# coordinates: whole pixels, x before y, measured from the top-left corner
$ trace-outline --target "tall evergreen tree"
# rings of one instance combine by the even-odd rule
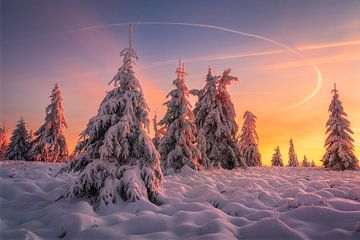
[[[186,165],[195,170],[200,170],[201,166],[199,162],[200,156],[201,158],[200,152],[196,145],[196,139],[197,129],[194,123],[194,117],[189,100],[189,91],[185,83],[185,75],[187,75],[184,69],[184,65],[179,62],[179,66],[176,70],[177,77],[173,82],[175,89],[171,90],[167,96],[171,99],[165,103],[167,110],[164,117],[158,124],[166,128],[164,135],[160,142],[159,149],[161,157],[161,164],[164,170],[167,172],[171,169],[177,171]]]
[[[219,114],[220,115],[214,116],[213,121],[216,121],[218,125],[217,132],[218,135],[219,151],[222,155],[220,162],[222,167],[228,169],[232,169],[238,167],[247,167],[246,163],[243,157],[237,140],[238,126],[235,119],[236,115],[234,106],[232,102],[229,94],[226,87],[234,81],[238,81],[237,77],[231,76],[231,69],[226,69],[219,80],[218,91],[216,98],[217,98],[217,106]]]
[[[294,140],[290,139],[289,156],[288,166],[291,167],[295,167],[299,166],[298,158],[297,157],[294,147],[293,141]]]
[[[62,102],[61,91],[58,84],[55,84],[55,86],[50,97],[50,104],[46,108],[46,114],[45,121],[41,127],[35,132],[35,138],[33,142],[29,153],[29,157],[36,161],[55,162],[61,162],[66,160],[68,156],[68,151],[64,134],[63,133],[63,129],[67,127],[63,112]]]
[[[120,56],[123,56],[123,63],[109,84],[114,83],[114,88],[107,93],[99,108],[97,115],[90,119],[86,128],[81,134],[81,138],[75,150],[78,154],[63,171],[69,171],[80,172],[78,177],[62,197],[76,198],[88,198],[96,208],[122,201],[135,201],[141,199],[149,200],[157,205],[161,203],[159,196],[161,190],[163,178],[160,166],[159,155],[145,129],[148,129],[149,123],[148,115],[149,109],[145,101],[141,87],[133,69],[135,62],[138,58],[131,45],[127,48],[121,51]]]
[[[302,162],[302,166],[305,167],[309,167],[310,165],[310,164],[307,159],[306,155],[305,154]]]
[[[329,107],[330,116],[326,124],[327,129],[326,132],[327,136],[325,142],[326,153],[324,155],[322,160],[324,167],[329,169],[336,170],[353,170],[359,168],[359,161],[354,153],[354,141],[350,134],[354,134],[350,127],[350,123],[347,119],[347,115],[344,110],[342,103],[339,98],[338,89],[337,91],[336,86],[334,83],[334,88],[332,91],[333,97]]]
[[[223,72],[222,76],[213,76],[210,67],[208,73],[206,80],[206,83],[203,89],[199,90],[192,90],[192,94],[199,96],[194,111],[195,119],[198,129],[198,147],[202,154],[202,165],[207,166],[220,166],[227,169],[230,169],[238,167],[246,167],[246,164],[241,154],[240,148],[237,142],[236,136],[238,131],[238,127],[234,117],[236,116],[233,103],[227,90],[227,86],[238,79],[230,75],[231,69],[228,69]]]
[[[257,119],[255,115],[249,111],[246,111],[243,116],[244,121],[242,129],[240,134],[239,139],[240,148],[242,152],[242,154],[246,162],[247,166],[261,166],[262,164],[261,159],[261,155],[258,149],[258,135],[256,131],[256,119]]]
[[[12,133],[12,135],[10,139],[10,143],[5,154],[4,159],[9,160],[27,160],[27,157],[29,149],[29,135],[27,131],[25,122],[22,116],[20,120],[19,120],[15,130]]]
[[[198,129],[197,142],[197,146],[201,153],[201,160],[200,162],[202,166],[207,169],[214,165],[221,162],[222,155],[219,148],[220,134],[219,130],[218,130],[220,123],[213,119],[220,119],[220,113],[217,102],[217,84],[220,78],[219,76],[213,76],[212,73],[211,68],[209,68],[208,73],[206,77],[206,82],[204,87],[200,90],[192,89],[190,93],[198,97],[198,100],[193,111],[194,112],[195,120]]]
[[[0,160],[4,160],[4,158],[8,145],[8,130],[5,124],[6,123],[3,123],[3,127],[0,127]]]
[[[275,149],[275,153],[273,155],[271,160],[272,166],[279,166],[283,167],[284,166],[282,156],[280,151],[279,146]]]

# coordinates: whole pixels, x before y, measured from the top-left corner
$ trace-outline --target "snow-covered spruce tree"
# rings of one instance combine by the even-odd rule
[[[0,160],[4,160],[4,158],[8,145],[8,130],[5,124],[6,123],[3,123],[3,127],[0,127]]]
[[[50,97],[50,104],[46,108],[46,113],[45,120],[43,124],[35,133],[35,139],[31,144],[31,148],[29,152],[29,157],[35,161],[56,162],[62,162],[67,160],[68,155],[68,151],[66,141],[63,133],[63,129],[67,127],[63,112],[62,102],[61,91],[58,84],[55,84],[55,86]]]
[[[311,167],[316,167],[314,160],[312,160],[310,166]]]
[[[195,119],[198,129],[198,147],[202,154],[202,159],[201,161],[203,166],[220,166],[224,168],[231,169],[237,167],[246,167],[246,164],[242,157],[240,149],[236,139],[238,128],[235,118],[235,111],[230,96],[227,91],[227,85],[231,84],[232,81],[237,81],[236,77],[230,76],[230,69],[225,70],[222,76],[213,76],[210,68],[209,68],[205,86],[200,90],[192,90],[191,93],[198,96],[198,101],[194,109]]]
[[[275,153],[273,155],[271,160],[272,166],[279,166],[283,167],[284,166],[282,156],[280,151],[279,146],[275,149]]]
[[[176,70],[177,78],[173,81],[174,89],[166,96],[171,98],[164,104],[168,107],[164,117],[158,124],[166,129],[164,135],[159,144],[159,150],[161,157],[161,164],[164,172],[177,171],[186,165],[195,170],[200,170],[201,166],[199,162],[201,155],[199,150],[196,145],[196,139],[197,129],[194,121],[194,117],[189,100],[189,91],[185,83],[185,77],[186,73],[184,69],[184,65],[179,62],[179,66]]]
[[[358,164],[359,162],[354,153],[354,141],[350,134],[354,134],[350,127],[350,122],[346,119],[347,115],[344,111],[342,104],[339,98],[338,89],[337,91],[336,86],[334,83],[334,88],[332,91],[333,97],[329,109],[330,115],[328,120],[326,124],[327,129],[326,132],[327,136],[325,142],[326,153],[324,155],[322,160],[324,167],[329,169],[336,170],[353,170],[359,168]]]
[[[295,167],[299,166],[299,164],[297,156],[295,152],[293,141],[291,138],[290,141],[289,154],[288,152],[289,157],[288,166],[291,167]]]
[[[21,117],[15,129],[12,133],[12,135],[10,139],[10,143],[5,154],[4,159],[9,160],[27,160],[28,150],[29,152],[29,146],[30,146],[28,141],[29,139],[29,135],[27,131],[25,122],[23,118]]]
[[[248,111],[246,111],[243,116],[244,121],[242,129],[239,138],[239,142],[241,151],[244,158],[246,162],[247,166],[261,166],[262,164],[261,159],[261,155],[258,149],[258,135],[256,131],[256,117],[252,112]]]
[[[203,167],[207,169],[216,164],[214,163],[220,164],[222,159],[222,155],[220,151],[218,142],[221,141],[219,128],[218,123],[220,125],[221,118],[220,117],[220,109],[217,103],[217,84],[219,80],[220,76],[213,76],[212,73],[211,68],[208,68],[208,73],[206,77],[206,82],[204,87],[200,90],[192,89],[190,93],[198,97],[198,100],[193,111],[194,112],[195,120],[198,129],[197,140],[197,146],[201,153],[201,158],[200,162]],[[215,121],[216,118],[220,121]]]
[[[159,125],[157,121],[157,117],[156,112],[153,119],[154,136],[154,139],[153,137],[152,141],[156,149],[158,150],[159,145],[160,141],[162,138],[164,134],[164,130],[166,129],[162,128],[159,128]]]
[[[122,201],[135,201],[141,199],[149,200],[156,204],[161,204],[159,197],[163,178],[160,166],[159,155],[145,129],[148,129],[149,122],[148,115],[149,109],[145,101],[141,87],[133,69],[134,61],[139,59],[131,46],[121,51],[120,56],[123,56],[123,63],[110,83],[114,83],[114,88],[107,93],[99,108],[97,115],[90,119],[85,130],[81,134],[81,138],[75,150],[77,155],[63,171],[79,172],[78,178],[71,184],[69,189],[64,193],[62,197],[75,198],[87,198],[96,208]]]
[[[306,155],[305,154],[302,162],[302,166],[305,167],[309,167],[310,165],[310,164],[307,159]]]
[[[232,69],[226,69],[219,80],[218,91],[216,98],[217,98],[217,106],[219,114],[215,115],[212,119],[217,122],[217,133],[218,153],[222,154],[219,157],[222,168],[231,169],[238,167],[247,167],[246,163],[241,153],[240,147],[237,140],[238,126],[235,119],[236,115],[234,107],[229,94],[226,87],[234,81],[239,81],[236,77],[230,75]]]

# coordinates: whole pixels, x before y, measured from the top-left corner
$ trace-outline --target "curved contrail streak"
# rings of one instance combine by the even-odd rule
[[[109,28],[109,27],[126,26],[130,24],[137,25],[171,25],[188,26],[204,28],[213,29],[227,32],[244,36],[251,37],[263,40],[272,43],[285,49],[299,56],[305,60],[307,60],[305,56],[300,52],[296,49],[288,46],[278,41],[260,35],[243,32],[223,27],[213,25],[193,23],[179,22],[132,22],[134,23],[128,22],[130,23],[115,23],[111,24],[97,25],[86,27],[74,29],[66,31],[59,33],[49,34],[46,36],[53,36],[59,34],[68,34],[96,29]],[[309,94],[306,98],[299,102],[279,110],[271,112],[271,114],[282,112],[296,107],[301,105],[309,100],[316,95],[320,88],[322,84],[322,75],[320,71],[317,66],[313,64],[309,64],[313,69],[315,71],[317,84],[315,88],[310,95]],[[272,53],[282,52],[279,50],[277,51],[269,51],[268,55]],[[207,60],[207,57],[202,59],[199,59],[196,61]],[[232,59],[238,56],[230,56]],[[149,66],[146,68],[155,67],[153,66]],[[226,60],[226,57],[221,58]],[[171,61],[165,61],[170,63]],[[213,60],[217,59],[215,57]]]
[[[190,23],[182,22],[136,22],[134,23],[117,23],[102,25],[98,25],[81,28],[76,29],[65,32],[66,33],[71,33],[90,30],[94,29],[98,29],[119,26],[125,26],[129,24],[138,25],[173,25],[188,26],[205,28],[218,30],[236,34],[244,36],[251,37],[263,40],[274,44],[288,50],[306,60],[306,57],[300,52],[296,49],[288,46],[278,41],[262,36],[255,34],[243,32],[223,27],[205,24]],[[309,64],[313,69],[315,71],[317,84],[315,88],[310,95],[301,101],[276,111],[271,112],[270,114],[279,113],[299,106],[303,104],[315,96],[321,87],[322,83],[322,75],[320,71],[317,66],[313,64]]]

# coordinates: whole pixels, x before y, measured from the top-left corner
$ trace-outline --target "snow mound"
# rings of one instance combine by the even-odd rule
[[[360,187],[356,187],[352,189],[351,189],[349,193],[349,198],[351,199],[360,201]]]
[[[160,207],[142,199],[136,202],[120,202],[95,211],[86,199],[71,200],[65,199],[56,200],[67,188],[75,176],[68,174],[55,176],[62,165],[33,162],[12,162],[6,161],[0,163],[0,239],[270,239],[360,239],[360,212],[359,189],[360,177],[357,171],[332,172],[314,168],[253,167],[246,170],[239,169],[233,170],[214,169],[199,172],[188,168],[177,174],[171,174],[165,177],[162,203]]]
[[[295,196],[295,198],[299,205],[325,205],[325,203],[321,196],[315,194],[307,193],[300,193]]]

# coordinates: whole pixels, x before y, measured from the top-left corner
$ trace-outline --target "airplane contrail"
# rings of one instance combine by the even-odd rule
[[[275,50],[255,52],[250,52],[230,55],[214,56],[205,56],[194,58],[184,59],[185,62],[191,63],[207,61],[222,60],[236,59],[238,58],[251,57],[271,55],[285,53],[290,51],[288,50],[281,49],[279,50]],[[348,42],[329,43],[316,45],[304,46],[296,47],[297,50],[305,51],[307,50],[324,49],[329,48],[349,46],[360,45],[360,41],[346,41]],[[170,64],[175,63],[179,60],[177,59],[171,59],[173,60],[169,60],[161,61],[157,62],[146,65],[141,66],[142,69],[145,69],[157,67]]]
[[[293,53],[306,60],[306,57],[300,52],[296,49],[288,46],[278,41],[260,35],[249,33],[239,31],[223,27],[205,24],[190,23],[174,22],[139,22],[135,23],[118,23],[103,25],[93,26],[85,28],[78,29],[79,32],[85,30],[105,27],[120,26],[131,24],[136,25],[175,25],[186,26],[199,27],[219,30],[236,34],[244,36],[251,37],[263,40],[274,44],[288,50]],[[322,75],[320,71],[317,66],[313,64],[309,64],[315,72],[316,78],[317,83],[315,88],[312,93],[299,102],[288,106],[279,110],[272,112],[273,113],[279,113],[299,106],[303,104],[315,96],[321,87],[322,83]]]
[[[262,36],[257,34],[248,33],[232,29],[219,26],[204,24],[193,23],[179,22],[136,22],[132,23],[131,22],[127,23],[116,23],[100,25],[96,25],[87,27],[79,28],[66,31],[59,33],[49,34],[45,36],[53,36],[59,34],[68,34],[96,29],[109,28],[109,27],[126,26],[130,24],[135,25],[169,25],[188,26],[204,28],[213,29],[227,32],[244,36],[260,39],[274,44],[295,54],[305,60],[307,59],[300,51],[295,48],[290,47],[280,42],[267,37]],[[289,110],[298,106],[306,102],[316,95],[320,88],[322,84],[322,75],[320,71],[317,66],[313,64],[309,64],[314,71],[316,76],[316,81],[317,83],[315,88],[310,95],[309,94],[306,98],[299,102],[291,105],[287,107],[274,112],[272,113],[277,113]],[[271,51],[267,54],[273,54],[277,51]],[[212,59],[215,60],[216,58]]]

